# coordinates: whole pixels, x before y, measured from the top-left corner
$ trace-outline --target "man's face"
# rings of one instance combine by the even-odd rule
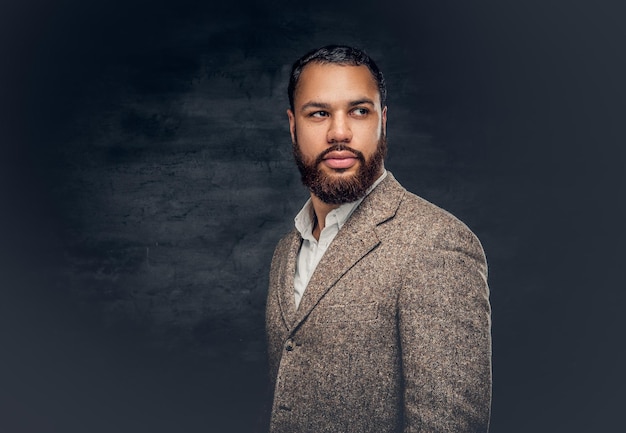
[[[294,109],[287,112],[289,121],[295,159],[302,176],[303,183],[319,198],[326,203],[339,204],[354,201],[364,196],[366,191],[381,174],[386,147],[385,133],[386,123],[386,107],[381,109],[379,89],[367,66],[345,66],[333,64],[311,63],[305,66],[300,76],[294,96]]]

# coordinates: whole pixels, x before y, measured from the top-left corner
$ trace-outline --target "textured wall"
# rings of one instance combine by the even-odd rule
[[[482,239],[490,264],[494,326],[494,395],[493,432],[612,431],[625,352],[620,344],[624,280],[621,272],[624,207],[624,64],[620,41],[624,40],[617,7],[558,1],[530,2],[345,2],[340,5],[280,2],[190,2],[32,0],[3,3],[0,13],[2,124],[0,285],[0,430],[23,432],[248,431],[262,395],[265,371],[263,317],[268,268],[275,243],[288,228],[306,196],[291,158],[286,115],[289,64],[308,49],[336,41],[364,47],[385,71],[389,89],[389,155],[387,166],[408,189],[448,209],[467,223]]]

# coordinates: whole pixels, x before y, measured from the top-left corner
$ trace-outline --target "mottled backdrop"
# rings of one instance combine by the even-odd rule
[[[273,249],[307,196],[290,156],[286,88],[291,63],[309,49],[330,43],[349,43],[366,49],[385,71],[389,90],[389,157],[387,166],[408,189],[453,212],[479,234],[489,259],[493,311],[494,367],[493,433],[618,431],[624,383],[624,266],[626,73],[622,6],[611,1],[401,1],[299,2],[205,1],[3,0],[0,6],[0,373],[0,430],[10,432],[248,432],[264,392],[265,358],[263,319],[268,269]]]

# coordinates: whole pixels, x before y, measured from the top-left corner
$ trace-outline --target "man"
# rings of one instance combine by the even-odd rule
[[[448,213],[405,190],[384,167],[387,113],[385,80],[375,64],[364,52],[346,46],[328,46],[307,54],[294,64],[289,87],[290,108],[288,114],[294,156],[311,198],[295,218],[295,229],[279,242],[272,261],[266,316],[273,395],[270,429],[272,433],[484,432],[488,430],[491,389],[491,342],[486,260],[479,241],[465,225]]]

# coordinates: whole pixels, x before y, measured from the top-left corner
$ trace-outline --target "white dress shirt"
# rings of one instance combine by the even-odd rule
[[[325,227],[321,232],[318,241],[312,234],[315,218],[314,210],[310,198],[305,204],[294,220],[296,229],[298,230],[303,240],[297,258],[294,282],[294,288],[296,308],[298,308],[301,299],[312,275],[322,257],[333,240],[350,216],[363,200],[365,196],[357,201],[343,204],[329,212],[325,219]],[[366,196],[386,177],[387,173],[385,169],[383,173],[366,192]]]

